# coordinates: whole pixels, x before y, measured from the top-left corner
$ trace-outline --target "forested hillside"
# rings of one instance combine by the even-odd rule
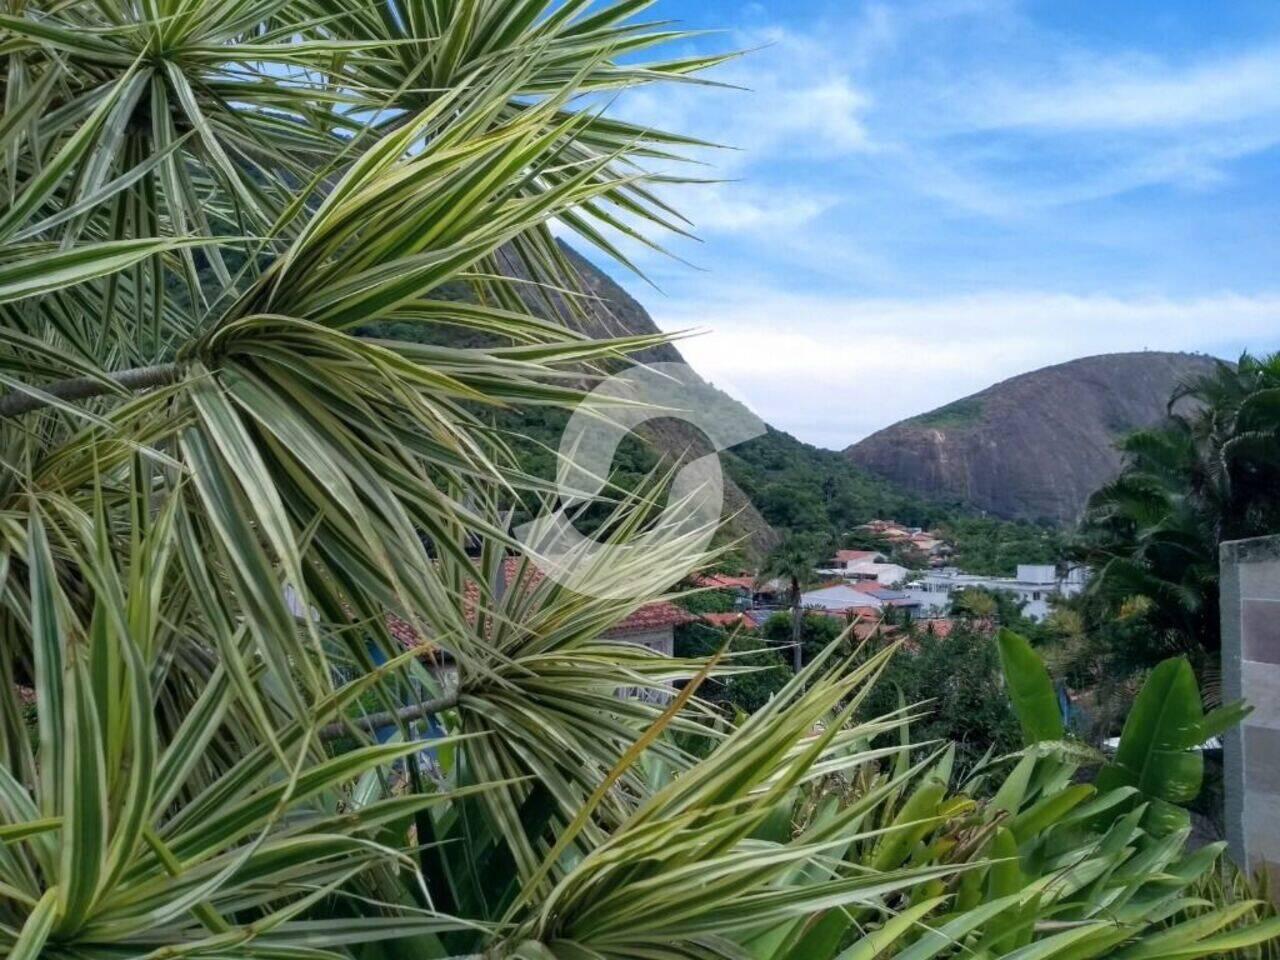
[[[855,528],[871,519],[888,518],[907,525],[943,529],[957,549],[956,560],[974,573],[1011,574],[1018,562],[1052,561],[1061,558],[1061,536],[1048,526],[988,518],[963,501],[923,497],[866,470],[841,453],[815,447],[771,426],[764,435],[723,452],[721,459],[726,475],[726,526],[723,539],[741,542],[740,562],[750,567],[782,537],[797,533],[813,540],[818,551],[859,542]],[[569,413],[552,407],[526,407],[486,416],[514,452],[523,470],[546,481],[554,478],[557,447]],[[583,288],[596,299],[583,315],[583,330],[596,336],[657,334],[658,329],[645,309],[603,272],[568,247],[561,249],[582,277]],[[619,490],[630,490],[662,463],[699,448],[701,433],[680,421],[666,419],[647,424],[640,435],[625,442],[615,456],[613,482]],[[473,330],[401,322],[368,327],[360,331],[367,336],[469,347],[490,345],[492,339]],[[643,360],[684,362],[675,345],[661,345],[639,354]],[[514,504],[517,522],[527,519],[535,504]],[[448,291],[452,299],[466,299],[465,287]]]

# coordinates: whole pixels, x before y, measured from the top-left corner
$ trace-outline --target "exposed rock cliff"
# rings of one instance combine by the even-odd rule
[[[907,490],[929,498],[961,502],[1004,518],[1069,522],[1077,519],[1089,494],[1116,474],[1121,460],[1113,444],[1124,432],[1152,425],[1164,417],[1171,392],[1181,381],[1212,369],[1213,358],[1183,353],[1144,352],[1103,355],[1080,359],[1017,376],[931,412],[895,424],[849,447],[845,453],[853,462]]]

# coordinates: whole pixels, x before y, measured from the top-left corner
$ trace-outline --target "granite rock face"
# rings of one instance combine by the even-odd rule
[[[1017,376],[926,414],[897,423],[847,448],[846,455],[856,464],[919,495],[944,501],[960,502],[1002,518],[1067,523],[1077,520],[1090,494],[1117,474],[1122,460],[1114,442],[1126,432],[1156,424],[1165,417],[1170,393],[1184,380],[1212,371],[1215,361],[1210,357],[1183,353],[1143,352],[1101,355],[1076,360]]]

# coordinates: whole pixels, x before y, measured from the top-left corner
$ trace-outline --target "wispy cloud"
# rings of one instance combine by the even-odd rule
[[[694,190],[683,191],[676,199],[681,213],[690,220],[699,232],[709,235],[715,233],[766,233],[778,230],[789,230],[808,225],[839,200],[829,193],[798,186],[763,187],[759,185],[731,181],[703,185]]]
[[[654,316],[665,330],[700,329],[705,334],[682,342],[681,351],[704,376],[743,399],[767,420],[796,431],[810,441],[834,448],[843,447],[888,424],[941,405],[1018,373],[1092,354],[1150,349],[1213,352],[1248,343],[1274,349],[1280,326],[1280,292],[1250,295],[1228,293],[1184,299],[1073,294],[1043,291],[991,291],[975,295],[908,298],[866,298],[804,295],[764,289],[741,288],[658,307]]]
[[[710,327],[715,333],[686,345],[686,353],[711,377],[734,384],[772,421],[817,442],[839,447],[878,427],[1036,366],[1109,350],[1274,348],[1280,313],[1274,267],[1279,260],[1280,15],[1269,33],[1256,17],[1218,28],[1228,18],[1173,5],[1164,13],[1184,41],[1167,43],[1142,14],[1118,8],[1090,28],[1072,29],[1086,14],[1069,4],[1051,10],[1013,0],[904,0],[839,3],[793,0],[787,6],[749,5],[730,43],[756,52],[719,70],[719,78],[748,92],[689,86],[641,91],[618,102],[619,115],[738,147],[704,154],[704,175],[726,181],[671,191],[671,200],[693,220],[706,243],[672,246],[706,270],[697,274],[642,250],[636,254],[667,295],[631,284],[665,327]]]
[[[1175,66],[1149,54],[1103,57],[1076,54],[1063,59],[1053,80],[1026,84],[993,77],[966,117],[975,128],[1024,127],[1063,131],[1138,130],[1156,131],[1202,127],[1220,127],[1243,121],[1280,115],[1280,45],[1263,44],[1228,55],[1215,55]]]
[[[782,152],[794,157],[842,155],[872,148],[864,120],[872,105],[870,94],[855,81],[844,48],[824,38],[775,26],[736,32],[731,45],[752,52],[719,68],[713,76],[725,89],[685,86],[644,89],[628,94],[620,108],[631,121],[671,129],[694,129],[699,137],[734,148],[734,152],[704,157],[727,169],[753,165]]]

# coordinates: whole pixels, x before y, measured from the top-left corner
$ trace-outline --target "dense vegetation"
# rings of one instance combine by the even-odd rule
[[[973,771],[981,761],[1015,752],[1022,741],[1005,686],[998,650],[990,628],[961,622],[944,638],[918,626],[907,633],[907,649],[895,656],[862,708],[867,717],[891,712],[901,704],[923,704],[923,716],[913,724],[913,737],[922,742],[954,742],[958,770]]]
[[[1059,528],[991,518],[953,515],[938,523],[938,530],[955,549],[949,561],[965,572],[995,576],[1013,576],[1018,564],[1039,564],[1060,563],[1067,557],[1068,534]]]
[[[1099,674],[1129,674],[1172,652],[1186,653],[1201,672],[1215,670],[1219,648],[1218,547],[1224,541],[1280,532],[1280,354],[1258,358],[1245,354],[1236,365],[1219,362],[1214,373],[1191,380],[1170,399],[1170,417],[1164,426],[1131,434],[1121,444],[1127,458],[1122,474],[1091,497],[1076,551],[1096,571],[1089,596],[1080,607],[1090,639],[1080,646],[1096,659]]]
[[[858,526],[874,519],[888,519],[904,525],[939,530],[956,549],[952,562],[968,572],[986,575],[1012,576],[1018,563],[1058,562],[1065,557],[1065,538],[1058,528],[979,516],[961,504],[933,503],[907,493],[853,465],[844,455],[805,444],[783,432],[773,430],[724,454],[725,468],[754,503],[769,523],[783,533],[808,537],[818,554],[839,547],[871,546],[884,550],[906,566],[918,565],[919,559],[857,531]]]
[[[910,525],[928,525],[947,514],[942,508],[929,505],[854,467],[840,454],[810,446],[781,431],[770,428],[766,434],[735,447],[724,455],[725,468],[773,526],[791,533],[826,536],[837,541],[861,523],[877,518],[891,518]]]
[[[720,58],[646,58],[683,34],[634,19],[648,3],[539,0],[163,0],[71,3],[10,5],[0,19],[5,60],[0,175],[9,205],[0,215],[0,636],[0,956],[12,960],[444,960],[808,960],[1204,956],[1267,941],[1278,927],[1223,891],[1200,900],[1221,850],[1185,851],[1184,806],[1201,779],[1186,739],[1212,727],[1177,661],[1129,718],[1124,748],[1093,785],[1081,784],[1027,655],[1005,663],[1026,746],[983,771],[995,790],[959,779],[949,744],[916,759],[904,715],[859,715],[891,653],[829,646],[739,723],[697,695],[707,678],[736,680],[733,662],[666,657],[609,632],[713,557],[686,523],[654,519],[660,484],[618,504],[604,527],[611,552],[573,551],[554,576],[538,577],[507,528],[511,491],[540,492],[483,414],[530,407],[577,408],[582,380],[661,338],[586,339],[573,323],[579,278],[552,238],[552,222],[610,251],[603,228],[682,229],[645,170],[691,142],[599,111],[619,89],[691,77]],[[469,328],[469,347],[367,335],[381,323]],[[1178,704],[1171,733],[1151,700]],[[548,313],[530,312],[528,291],[547,299]]]
[[[722,454],[723,467],[780,536],[805,539],[817,563],[837,547],[875,546],[908,567],[920,566],[920,557],[884,541],[862,535],[856,527],[873,519],[893,519],[902,524],[938,529],[955,548],[953,563],[974,574],[1011,576],[1019,563],[1057,563],[1065,557],[1065,534],[1055,527],[976,516],[961,505],[931,504],[861,470],[840,454],[808,445],[781,431],[769,427],[767,434],[737,446]],[[560,408],[526,408],[488,413],[488,420],[510,448],[521,469],[532,476],[549,481],[555,477],[558,444],[569,414]],[[648,479],[665,459],[652,438],[630,437],[618,448],[610,481],[621,491],[634,491]],[[407,324],[386,324],[361,331],[384,337],[422,343],[459,343],[458,332]],[[516,506],[515,521],[527,520],[536,504],[526,501]],[[757,565],[761,558],[740,556],[739,566]],[[599,520],[588,517],[580,525],[583,530],[593,529]]]
[[[675,633],[675,653],[678,657],[695,658],[709,658],[724,651],[735,668],[743,668],[741,672],[708,680],[700,694],[708,702],[718,705],[730,715],[754,713],[764,708],[771,698],[779,694],[794,676],[787,659],[779,653],[776,645],[744,629],[726,630],[698,622],[678,626]]]

